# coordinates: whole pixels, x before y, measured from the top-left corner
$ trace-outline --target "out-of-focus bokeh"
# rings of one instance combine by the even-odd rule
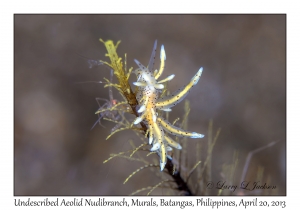
[[[238,151],[238,159],[235,184],[239,185],[242,171],[249,152],[273,142],[278,141],[275,145],[254,155],[249,165],[246,180],[253,182],[257,180],[258,167],[263,167],[264,183],[277,186],[276,193],[266,189],[263,194],[286,195],[286,15],[15,15],[14,71],[15,108],[14,117],[14,195],[127,195],[140,188],[154,185],[160,181],[153,172],[145,170],[124,185],[124,181],[128,175],[143,164],[117,158],[105,164],[102,163],[111,154],[130,149],[129,138],[138,143],[132,131],[125,131],[117,134],[109,140],[105,140],[114,124],[110,122],[102,121],[103,127],[98,125],[91,130],[92,126],[97,119],[95,112],[98,108],[95,97],[108,98],[108,89],[97,83],[79,83],[89,81],[103,81],[103,77],[109,78],[109,69],[102,66],[90,68],[85,58],[107,60],[105,47],[98,39],[122,41],[118,48],[119,57],[127,53],[127,66],[136,68],[135,59],[146,65],[149,60],[154,41],[158,39],[158,50],[163,43],[166,51],[166,68],[162,78],[175,73],[175,78],[168,84],[169,90],[174,91],[187,83],[201,66],[205,69],[199,82],[187,97],[191,104],[191,113],[189,119],[189,130],[207,135],[209,119],[214,121],[214,133],[218,127],[222,130],[213,151],[212,168],[213,181],[225,180],[222,176],[222,166],[233,162],[233,152]],[[196,164],[194,141],[207,141],[206,136],[203,140],[195,139],[188,139],[188,149],[190,165]],[[170,114],[172,121],[184,114],[182,101]],[[114,97],[121,100],[121,96],[114,90]],[[158,60],[155,67],[160,65]],[[130,79],[134,81],[135,75]]]

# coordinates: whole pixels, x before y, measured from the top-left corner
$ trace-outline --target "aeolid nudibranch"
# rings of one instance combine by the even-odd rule
[[[139,68],[135,72],[137,76],[137,81],[132,84],[138,86],[136,96],[140,106],[137,112],[141,115],[135,119],[134,124],[137,124],[143,121],[148,129],[147,131],[149,135],[149,142],[152,146],[151,151],[157,152],[160,157],[160,169],[163,170],[167,162],[167,158],[172,158],[167,153],[167,151],[171,151],[172,147],[178,149],[182,149],[181,145],[172,139],[169,134],[182,137],[199,138],[203,138],[205,135],[194,132],[186,131],[175,126],[161,117],[159,117],[156,110],[171,111],[171,108],[183,100],[187,95],[192,87],[197,84],[201,76],[203,70],[202,66],[199,70],[192,78],[188,84],[169,95],[160,98],[161,91],[164,87],[163,83],[172,80],[175,75],[173,74],[162,80],[158,81],[159,78],[164,70],[166,55],[163,44],[161,47],[160,56],[161,61],[159,70],[153,70],[157,41],[155,41],[151,57],[147,67],[141,64],[138,60],[134,60]]]

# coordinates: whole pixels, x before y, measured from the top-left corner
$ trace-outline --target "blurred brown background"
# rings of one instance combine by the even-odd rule
[[[76,82],[99,81],[109,77],[109,71],[101,66],[90,69],[86,60],[76,53],[92,59],[107,60],[105,47],[98,39],[122,41],[117,51],[122,58],[127,53],[128,66],[137,68],[132,59],[137,59],[147,66],[155,39],[158,39],[158,50],[163,43],[167,54],[166,67],[163,77],[175,73],[175,77],[169,84],[169,90],[174,91],[187,83],[202,65],[204,70],[200,81],[187,97],[191,102],[191,114],[189,120],[189,130],[207,134],[209,120],[213,119],[215,128],[223,128],[213,153],[213,175],[214,181],[222,180],[221,175],[222,165],[231,163],[234,150],[239,151],[239,159],[236,177],[238,185],[248,152],[274,141],[281,141],[274,146],[254,156],[247,175],[247,180],[256,181],[257,166],[263,166],[265,176],[271,177],[271,184],[277,186],[279,195],[286,195],[286,15],[15,15],[14,72],[15,103],[14,122],[15,130],[14,141],[14,195],[127,195],[135,190],[160,182],[148,171],[142,172],[124,186],[123,181],[133,171],[143,165],[120,159],[103,164],[110,154],[130,149],[128,139],[137,137],[130,132],[120,133],[106,142],[105,138],[115,124],[103,121],[104,128],[98,126],[90,130],[97,118],[94,113],[98,108],[95,97],[108,98],[108,88],[104,89],[102,84],[88,83],[80,85]],[[182,116],[184,103],[179,103],[173,110],[170,116],[172,120]],[[115,90],[115,98],[122,99]]]

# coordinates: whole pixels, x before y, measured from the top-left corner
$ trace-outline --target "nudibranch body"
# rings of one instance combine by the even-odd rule
[[[160,157],[160,169],[163,170],[167,162],[167,158],[172,158],[167,155],[167,151],[171,151],[172,147],[178,149],[182,149],[181,145],[168,136],[166,133],[180,137],[203,138],[205,135],[194,132],[186,131],[175,126],[158,115],[156,110],[171,111],[170,108],[176,105],[186,97],[192,87],[197,84],[201,76],[203,70],[202,66],[199,70],[187,85],[167,96],[160,98],[160,93],[164,86],[162,83],[172,80],[175,75],[173,74],[162,80],[157,81],[163,72],[164,70],[166,55],[163,44],[161,47],[160,56],[161,63],[160,64],[160,69],[153,71],[153,68],[155,56],[157,41],[155,41],[152,53],[148,66],[146,67],[137,60],[135,61],[139,68],[135,72],[137,76],[137,82],[132,83],[138,87],[136,96],[140,106],[137,112],[141,115],[135,119],[134,124],[139,124],[142,120],[146,125],[148,129],[147,131],[149,135],[149,142],[152,146],[151,151],[157,152]]]

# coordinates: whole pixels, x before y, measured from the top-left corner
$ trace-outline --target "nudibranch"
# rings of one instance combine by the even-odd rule
[[[186,131],[175,126],[158,115],[157,110],[167,111],[171,111],[171,108],[183,100],[187,95],[192,87],[197,84],[201,76],[203,70],[202,66],[199,70],[192,78],[188,84],[169,95],[160,98],[161,91],[164,87],[163,83],[172,80],[175,75],[173,74],[162,80],[158,81],[159,78],[164,71],[166,56],[164,45],[161,46],[160,57],[161,62],[159,70],[153,70],[157,41],[155,41],[153,49],[148,66],[146,67],[137,60],[134,60],[138,67],[135,73],[137,76],[137,81],[132,84],[137,85],[137,91],[136,96],[140,105],[137,111],[140,115],[135,119],[134,124],[142,122],[147,126],[149,138],[149,144],[152,145],[151,151],[156,152],[160,157],[160,169],[163,170],[167,162],[167,158],[172,158],[167,153],[167,151],[171,151],[172,147],[178,149],[182,149],[181,145],[170,137],[169,134],[181,137],[199,138],[203,138],[205,135],[194,132]]]

